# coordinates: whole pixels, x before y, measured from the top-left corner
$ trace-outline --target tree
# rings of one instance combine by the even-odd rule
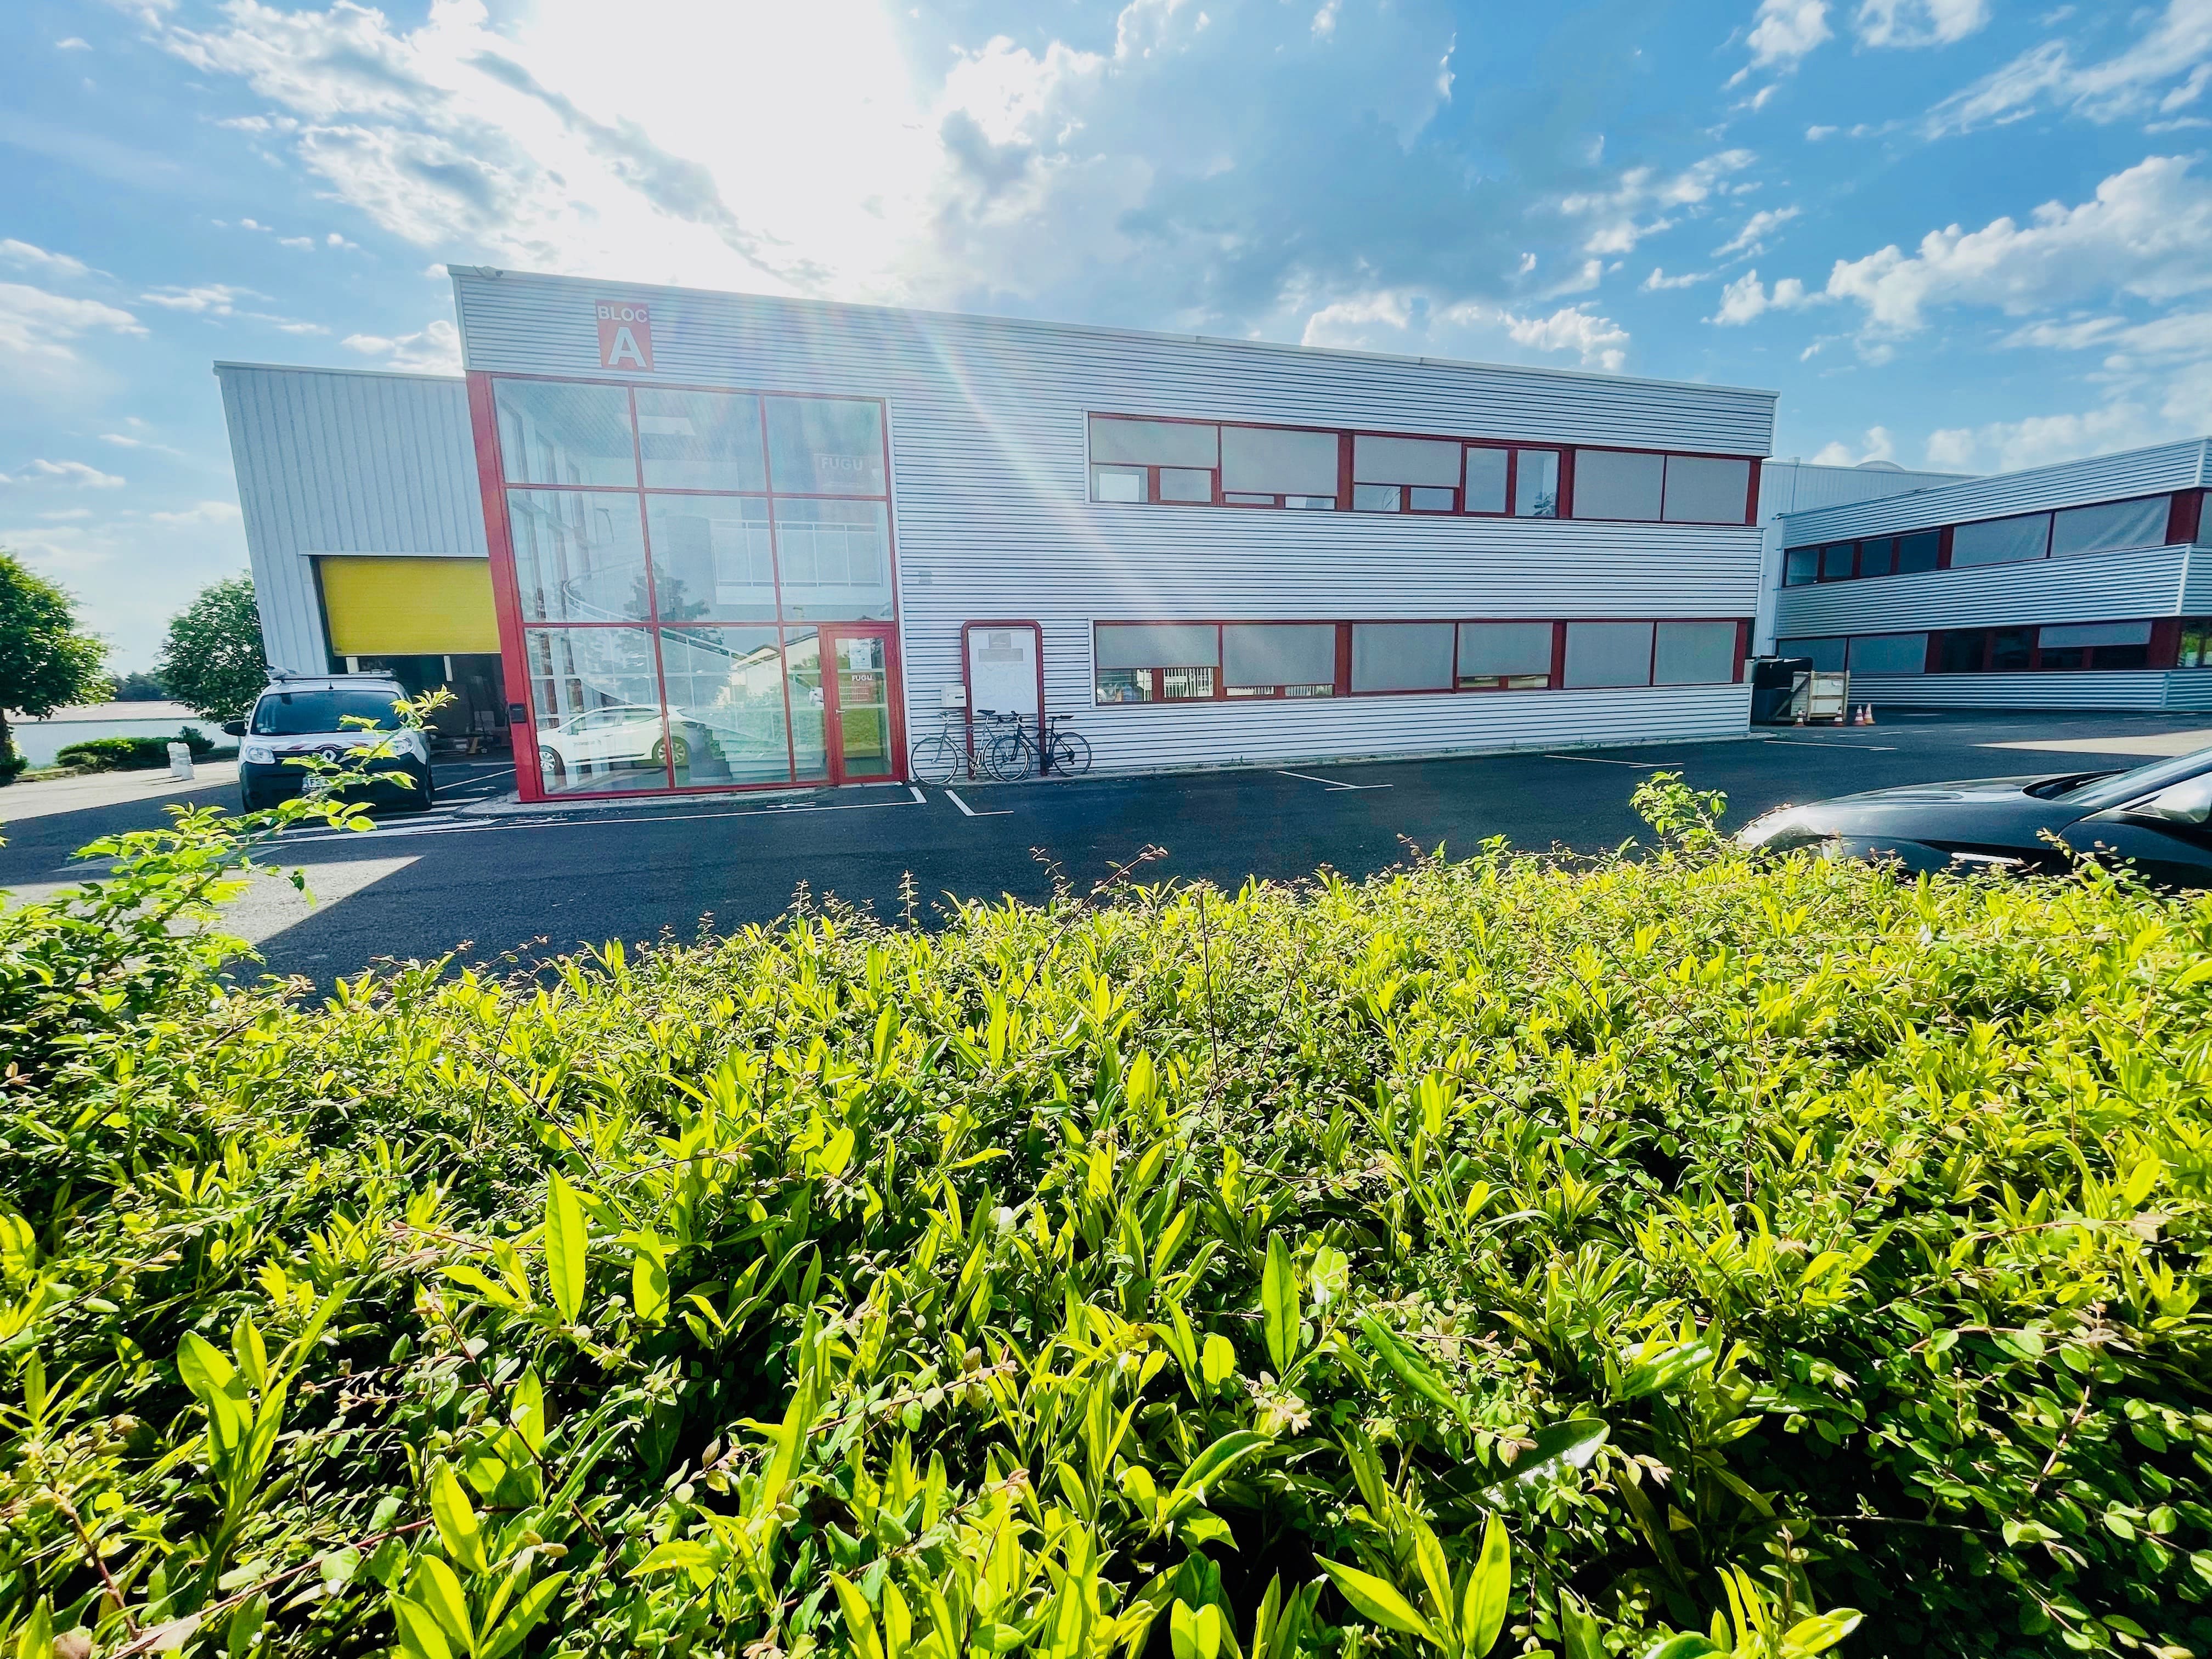
[[[187,608],[172,619],[155,672],[169,695],[209,720],[225,721],[240,719],[267,682],[267,666],[252,577],[241,575],[207,586]]]
[[[113,701],[120,702],[166,701],[169,694],[156,676],[143,671],[134,671],[118,677],[112,695]]]
[[[64,590],[32,572],[12,555],[0,550],[0,779],[14,775],[13,745],[7,717],[11,713],[38,720],[64,706],[104,700],[110,684],[102,671],[106,648],[100,640],[77,630],[74,601]]]

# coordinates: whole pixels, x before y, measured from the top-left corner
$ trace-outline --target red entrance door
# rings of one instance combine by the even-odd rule
[[[830,781],[834,784],[894,780],[903,775],[893,629],[885,624],[824,624],[819,629],[825,667],[822,678],[826,744]]]

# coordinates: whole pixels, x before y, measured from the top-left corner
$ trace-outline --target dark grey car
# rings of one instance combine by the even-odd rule
[[[2060,773],[1931,784],[1871,791],[1770,811],[1753,821],[1738,835],[1742,845],[1777,850],[1820,845],[1838,856],[1896,858],[1908,869],[1958,872],[1982,866],[2053,872],[2067,867],[2067,854],[2045,837],[2055,837],[2075,853],[2129,861],[2153,882],[2176,886],[2212,886],[2212,748],[2124,770]]]

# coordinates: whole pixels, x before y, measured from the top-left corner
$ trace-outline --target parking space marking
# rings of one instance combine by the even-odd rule
[[[384,837],[594,827],[603,824],[646,824],[771,815],[795,811],[830,812],[927,806],[927,799],[909,785],[908,794],[896,799],[833,805],[800,802],[714,811],[652,813],[648,814],[532,817],[379,825],[371,835]],[[277,849],[340,841],[360,845],[364,839],[358,832],[323,832],[280,838]]]
[[[1817,746],[1860,750],[1867,752],[1893,752],[1897,745],[1865,744],[1844,741],[1778,738],[1763,738],[1764,743],[1800,746]]]
[[[969,817],[1012,815],[1010,809],[988,809],[980,811],[969,805],[958,793],[946,787],[943,792],[950,801],[963,814]]]
[[[1678,760],[1663,758],[1635,760],[1623,760],[1601,757],[1547,753],[1540,757],[1554,760],[1608,764],[1640,769],[1655,766],[1671,766],[1686,763]]]
[[[1317,783],[1330,790],[1346,791],[1358,791],[1389,789],[1395,787],[1389,784],[1352,784],[1301,773],[1278,769],[1278,775]]]

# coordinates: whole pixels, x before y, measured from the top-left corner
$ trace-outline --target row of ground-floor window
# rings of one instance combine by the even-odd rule
[[[1890,633],[1787,637],[1777,641],[1778,656],[1810,659],[1816,669],[1871,675],[1897,675],[2212,667],[2212,618],[2160,618],[2116,622],[2025,624]]]

